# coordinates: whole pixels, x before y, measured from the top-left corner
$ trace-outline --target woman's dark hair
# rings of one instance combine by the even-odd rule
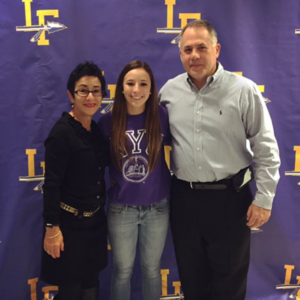
[[[84,63],[82,63],[78,65],[77,66],[71,73],[68,80],[67,84],[67,88],[68,90],[72,95],[74,98],[74,91],[76,82],[82,77],[85,76],[94,76],[98,78],[101,84],[102,96],[104,98],[107,94],[105,89],[106,85],[106,82],[103,74],[101,69],[95,64],[91,61],[87,61]]]
[[[161,146],[162,141],[160,124],[157,91],[154,77],[150,67],[147,63],[136,60],[129,63],[124,67],[119,76],[117,81],[115,97],[112,113],[111,144],[112,159],[117,169],[122,170],[122,159],[124,154],[129,152],[129,148],[128,141],[126,137],[127,102],[123,93],[123,84],[125,75],[130,71],[134,69],[144,69],[149,75],[151,82],[150,96],[146,102],[146,108],[145,106],[146,114],[145,124],[148,152],[148,169],[150,172],[154,169]]]

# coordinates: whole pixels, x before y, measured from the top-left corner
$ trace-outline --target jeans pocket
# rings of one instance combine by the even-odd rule
[[[120,204],[113,203],[109,203],[108,212],[109,213],[114,215],[118,215],[122,213],[125,209],[125,206]]]
[[[167,198],[159,202],[154,204],[153,206],[154,210],[156,213],[161,214],[168,213],[169,211],[169,202]]]

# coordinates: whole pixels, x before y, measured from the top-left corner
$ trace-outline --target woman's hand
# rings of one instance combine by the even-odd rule
[[[44,250],[51,256],[55,259],[60,257],[60,251],[64,251],[64,245],[62,232],[60,230],[59,226],[55,226],[52,228],[46,228],[46,232],[44,240]]]
[[[112,177],[110,175],[110,185],[113,186],[116,184],[116,180]]]

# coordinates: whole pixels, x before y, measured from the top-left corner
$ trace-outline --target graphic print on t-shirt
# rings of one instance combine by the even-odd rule
[[[140,155],[134,155],[125,160],[123,164],[123,176],[127,181],[139,183],[145,180],[149,174],[148,167],[148,162],[147,157]],[[138,154],[142,153],[141,142],[146,132],[146,129],[140,129],[136,131],[138,136],[135,135],[135,130],[129,130],[125,132],[132,144],[132,154]],[[145,151],[145,155],[147,155],[147,149],[142,149]]]
[[[135,182],[138,183],[144,181],[147,177],[149,173],[148,170],[148,162],[145,157],[141,156],[134,156],[132,157],[131,157],[127,160],[126,161],[123,166],[123,175],[125,179],[131,182]]]

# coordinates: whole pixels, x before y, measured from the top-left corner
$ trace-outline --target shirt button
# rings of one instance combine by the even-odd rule
[[[197,111],[197,114],[201,113],[199,112],[201,111]]]
[[[197,129],[197,132],[200,132],[200,129]]]
[[[97,199],[101,198],[99,197],[101,196],[97,196]]]
[[[101,167],[97,168],[100,170],[101,170]]]
[[[199,149],[201,148],[197,148],[197,151],[201,150]]]
[[[98,185],[100,185],[100,182],[97,182]]]
[[[201,169],[201,167],[198,168]]]

